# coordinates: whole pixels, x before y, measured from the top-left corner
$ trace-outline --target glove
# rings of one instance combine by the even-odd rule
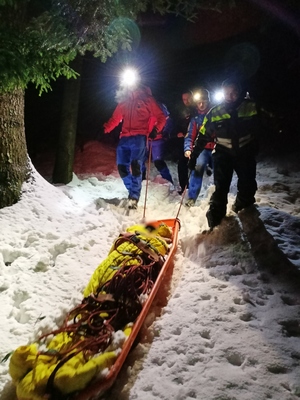
[[[198,156],[193,152],[192,152],[187,165],[190,170],[195,170],[196,163]]]
[[[150,133],[149,136],[150,139],[155,139],[157,136],[157,129],[154,127]]]

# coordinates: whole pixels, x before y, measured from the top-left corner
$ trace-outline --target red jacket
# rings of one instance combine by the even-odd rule
[[[158,131],[162,130],[166,122],[164,114],[154,99],[146,89],[141,88],[131,92],[129,98],[118,104],[112,116],[107,123],[104,124],[104,133],[108,133],[123,121],[122,130],[119,137],[142,135],[149,135],[149,123],[154,117],[156,121],[156,127]]]

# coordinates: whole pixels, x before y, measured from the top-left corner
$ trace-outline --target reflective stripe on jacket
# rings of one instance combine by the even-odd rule
[[[238,107],[229,111],[224,104],[217,105],[211,109],[204,119],[203,124],[199,131],[198,141],[197,145],[203,147],[201,133],[205,138],[206,143],[211,137],[215,137],[216,149],[219,147],[225,148],[234,153],[257,138],[258,130],[258,119],[256,105],[253,101],[246,99],[241,101]]]

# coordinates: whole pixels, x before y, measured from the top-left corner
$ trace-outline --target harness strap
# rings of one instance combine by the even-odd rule
[[[156,262],[160,261],[162,259],[160,258],[161,254],[156,249],[147,242],[146,241],[141,239],[135,234],[127,232],[120,234],[120,237],[122,237],[126,240],[130,241],[143,252],[148,255]]]

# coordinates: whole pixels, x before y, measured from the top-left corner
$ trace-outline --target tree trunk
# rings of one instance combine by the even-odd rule
[[[64,89],[61,123],[58,144],[52,182],[55,183],[60,183],[67,184],[72,180],[73,174],[73,167],[75,151],[76,136],[80,89],[80,76],[76,79],[65,80]],[[78,56],[73,62],[71,66],[76,72],[81,73],[82,63],[82,57]]]
[[[20,199],[21,191],[21,187],[23,183],[29,175],[29,167],[25,135],[24,118],[24,91],[19,89],[9,93],[0,95],[0,208],[2,208],[13,205]]]

